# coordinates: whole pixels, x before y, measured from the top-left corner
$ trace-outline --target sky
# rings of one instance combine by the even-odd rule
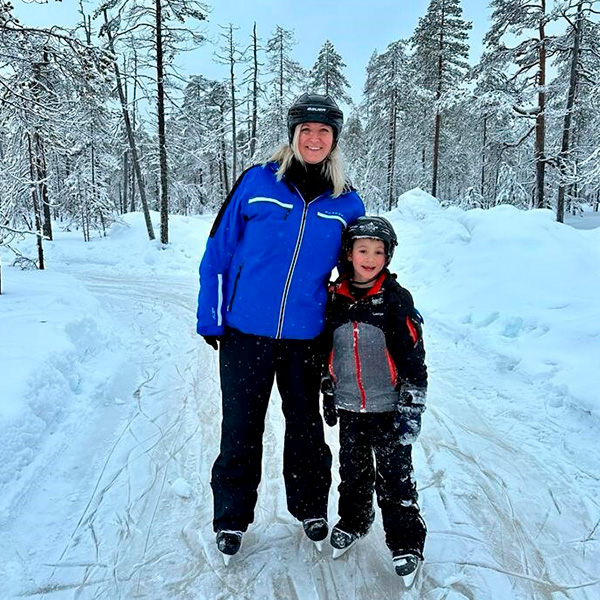
[[[319,554],[287,511],[281,469],[284,428],[278,393],[274,392],[267,418],[262,480],[256,516],[240,552],[226,569],[213,541],[210,471],[219,446],[220,402],[217,353],[195,334],[197,268],[214,216],[170,216],[170,245],[149,242],[140,212],[124,216],[103,236],[84,243],[81,231],[54,223],[55,241],[45,243],[46,271],[23,271],[11,265],[13,255],[2,246],[3,290],[0,301],[0,570],[2,598],[187,600],[290,599],[314,600],[399,598],[398,583],[385,543],[379,510],[371,533],[340,559],[333,561],[329,544]],[[401,240],[390,265],[423,314],[429,385],[422,434],[412,449],[420,502],[428,529],[420,597],[429,600],[530,600],[534,598],[597,600],[600,593],[600,507],[599,382],[600,330],[600,222],[598,213],[568,219],[577,226],[597,225],[588,231],[557,223],[551,211],[499,206],[489,210],[445,208],[425,192],[414,190],[401,196],[396,209],[387,214]],[[336,522],[338,428],[325,429],[335,459],[329,513],[331,526]],[[15,245],[28,257],[37,255],[32,236]],[[160,215],[152,213],[156,233]]]
[[[213,2],[208,22],[204,28],[208,37],[218,44],[221,27],[230,23],[239,28],[235,36],[241,47],[249,44],[254,21],[256,21],[258,36],[265,43],[277,25],[294,32],[297,43],[292,57],[308,69],[313,65],[324,42],[330,40],[346,64],[345,74],[351,86],[350,93],[356,102],[360,99],[365,78],[365,69],[374,50],[381,52],[393,41],[411,36],[419,20],[425,13],[430,0],[376,0],[367,3],[363,0],[251,0],[234,0],[226,1]],[[26,24],[40,26],[61,25],[74,26],[78,19],[76,0],[66,0],[41,4],[15,0],[16,14]],[[482,51],[481,41],[489,26],[489,9],[485,0],[462,0],[463,17],[473,23],[470,40],[472,62],[476,62]],[[184,74],[201,74],[210,78],[224,78],[228,75],[226,66],[214,64],[213,57],[215,46],[208,43],[198,50],[188,54],[181,62]],[[90,12],[97,3],[88,3],[86,11]]]

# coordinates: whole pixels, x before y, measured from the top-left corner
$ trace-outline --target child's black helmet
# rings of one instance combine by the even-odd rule
[[[304,93],[297,98],[289,109],[287,121],[290,144],[293,138],[295,127],[299,124],[307,122],[317,122],[326,124],[332,127],[335,144],[341,132],[343,123],[343,113],[336,103],[329,95],[325,95],[310,93]]]
[[[389,265],[394,253],[395,248],[398,244],[397,237],[392,225],[386,218],[379,216],[362,216],[357,219],[357,221],[345,229],[342,236],[342,247],[344,255],[351,250],[355,240],[361,238],[379,239],[384,243],[386,254],[386,266]]]

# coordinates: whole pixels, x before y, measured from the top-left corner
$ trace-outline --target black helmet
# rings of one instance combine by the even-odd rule
[[[342,236],[342,247],[344,255],[351,250],[355,240],[361,238],[366,238],[377,239],[383,241],[385,247],[386,257],[386,266],[389,264],[393,256],[395,248],[398,244],[397,236],[390,222],[382,216],[362,216],[357,219],[357,221],[345,229]]]
[[[298,124],[308,122],[317,122],[326,124],[331,126],[333,130],[334,140],[335,144],[341,132],[343,123],[343,113],[340,109],[337,104],[329,95],[325,95],[310,93],[304,93],[296,99],[288,111],[287,121],[290,144],[293,138],[295,128]]]

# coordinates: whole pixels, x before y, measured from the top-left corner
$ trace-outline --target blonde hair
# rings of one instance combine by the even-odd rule
[[[324,177],[331,181],[333,189],[333,198],[338,197],[350,188],[350,184],[345,175],[343,161],[338,145],[336,144],[322,163],[321,172]],[[280,147],[268,160],[279,163],[279,167],[276,174],[277,180],[281,180],[290,166],[294,158],[304,166],[307,166],[300,153],[298,143],[300,127],[296,126],[291,144],[286,144]]]

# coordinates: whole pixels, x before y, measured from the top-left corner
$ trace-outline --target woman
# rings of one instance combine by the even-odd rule
[[[286,423],[283,472],[289,512],[302,523],[307,536],[319,546],[328,533],[327,505],[331,476],[331,454],[324,440],[322,420],[319,411],[320,355],[317,337],[323,331],[327,281],[340,256],[342,230],[365,213],[362,201],[345,179],[337,143],[343,123],[343,112],[329,96],[304,93],[294,103],[288,111],[289,143],[278,150],[267,163],[251,167],[240,176],[214,222],[200,267],[200,287],[197,330],[212,347],[220,349],[220,373],[222,393],[222,424],[220,453],[213,467],[211,484],[214,496],[214,527],[217,545],[226,562],[240,549],[242,535],[253,520],[261,472],[262,444],[265,416],[273,383],[276,379]]]

